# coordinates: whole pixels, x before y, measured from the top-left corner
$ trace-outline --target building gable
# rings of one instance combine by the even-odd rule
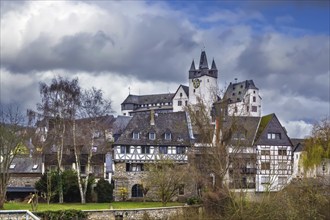
[[[259,126],[256,137],[255,144],[258,145],[275,145],[288,146],[292,146],[291,140],[289,138],[286,131],[281,124],[275,114],[271,114],[262,117]]]

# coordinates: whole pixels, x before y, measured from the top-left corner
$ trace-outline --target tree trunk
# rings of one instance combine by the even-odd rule
[[[66,129],[64,122],[63,124],[61,138],[61,143],[58,149],[57,148],[57,153],[58,171],[58,182],[59,198],[59,202],[61,205],[64,201],[63,188],[62,171],[61,167],[62,163],[63,150],[64,146],[64,136]]]
[[[80,164],[80,159],[78,150],[76,144],[76,126],[75,119],[73,119],[73,125],[72,129],[73,139],[73,144],[75,157],[76,163],[78,185],[81,198],[81,204],[85,204],[86,202],[81,179]]]
[[[3,210],[4,209],[4,205],[5,199],[6,189],[4,192],[3,190],[1,194],[0,192],[0,210]]]

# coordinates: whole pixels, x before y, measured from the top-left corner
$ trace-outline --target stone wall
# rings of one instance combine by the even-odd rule
[[[120,195],[119,190],[121,187],[125,187],[128,191],[128,200],[134,200],[140,201],[138,200],[143,200],[143,198],[133,198],[131,197],[132,193],[132,187],[136,184],[142,184],[142,180],[147,174],[148,176],[148,171],[134,172],[127,172],[126,169],[126,163],[116,163],[115,166],[115,173],[114,178],[113,176],[115,183],[114,194],[114,200],[117,201],[121,201],[122,199]],[[184,194],[178,196],[172,199],[175,201],[185,202],[187,198],[192,197],[190,196],[195,196],[197,192],[196,187],[196,186],[193,181],[187,181],[189,182],[185,183],[184,190]],[[157,201],[156,195],[155,193],[155,189],[152,187],[147,194],[146,200],[149,201]]]
[[[105,220],[103,219],[112,220],[134,220],[153,219],[158,220],[173,218],[180,215],[184,215],[186,213],[191,213],[195,216],[202,215],[202,208],[199,206],[178,206],[176,207],[168,207],[156,208],[142,209],[120,210],[87,210],[88,216],[88,220]]]

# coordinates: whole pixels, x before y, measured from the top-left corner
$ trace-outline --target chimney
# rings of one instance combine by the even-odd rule
[[[151,127],[153,125],[155,125],[155,113],[153,109],[150,111],[151,120],[150,118],[150,123]]]

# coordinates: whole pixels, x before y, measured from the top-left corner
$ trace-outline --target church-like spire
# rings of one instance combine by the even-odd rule
[[[214,59],[213,59],[211,67],[211,70],[217,70],[217,69]]]
[[[195,64],[193,59],[190,69],[190,71],[192,71],[197,70],[195,68]]]
[[[199,69],[208,69],[208,64],[206,55],[205,51],[202,51],[200,59]]]

